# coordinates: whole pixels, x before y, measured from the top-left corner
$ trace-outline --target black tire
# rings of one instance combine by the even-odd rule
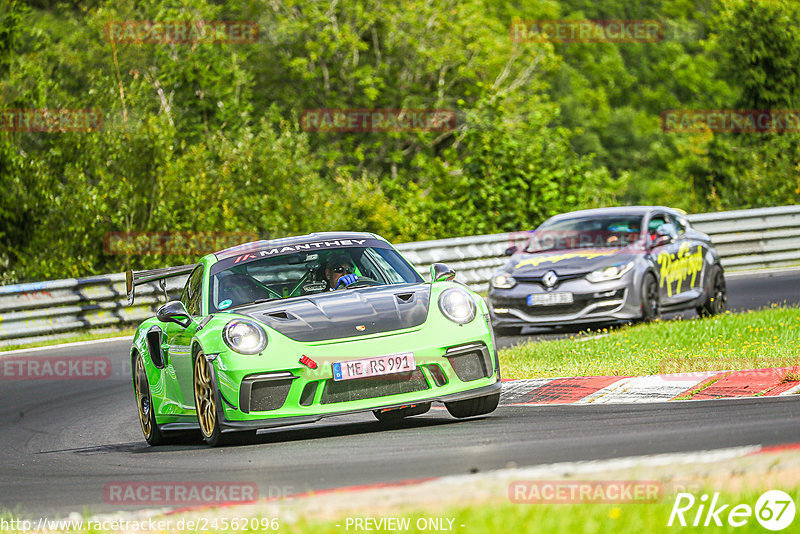
[[[157,424],[154,413],[152,399],[149,387],[149,383],[141,354],[137,354],[134,361],[133,378],[135,395],[141,430],[147,443],[152,446],[158,446],[164,444],[165,440],[165,436]]]
[[[494,326],[493,330],[496,336],[519,336],[521,333],[522,327],[506,326]]]
[[[709,277],[710,283],[710,289],[706,301],[695,309],[700,317],[709,317],[723,313],[727,308],[727,288],[722,269],[715,264]]]
[[[499,392],[490,395],[468,399],[460,401],[446,402],[445,406],[447,410],[453,417],[460,418],[466,418],[491,413],[497,408],[499,402],[500,394]]]
[[[642,284],[641,295],[641,309],[642,313],[641,322],[651,322],[661,317],[661,311],[660,304],[658,283],[655,276],[651,273],[646,273]]]
[[[390,423],[399,421],[412,416],[424,414],[429,411],[431,407],[431,403],[424,403],[409,407],[396,409],[392,409],[387,411],[374,410],[373,413],[378,420],[385,423]]]

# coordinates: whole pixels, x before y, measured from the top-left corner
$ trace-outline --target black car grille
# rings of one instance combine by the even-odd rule
[[[476,380],[490,376],[492,371],[492,367],[489,353],[485,346],[461,352],[449,353],[445,355],[459,379],[464,382]]]
[[[327,380],[322,393],[320,403],[327,404],[353,401],[427,390],[430,387],[421,369],[418,368],[412,371],[381,376],[339,381]]]
[[[588,306],[597,303],[598,305],[595,311],[603,311],[610,307],[616,307],[620,303],[608,301],[617,301],[624,297],[624,289],[619,289],[612,294],[608,294],[600,298],[595,298],[594,294],[573,294],[573,303],[569,304],[551,305],[527,306],[527,297],[513,297],[513,298],[497,296],[492,297],[492,303],[494,308],[510,308],[518,310],[532,316],[543,317],[551,316],[570,315],[578,313]]]
[[[307,383],[302,392],[300,397],[299,404],[303,406],[310,406],[313,402],[317,391],[318,381],[314,381]]]
[[[591,295],[583,295],[577,294],[573,296],[574,300],[572,304],[564,304],[544,306],[527,306],[527,297],[517,298],[513,298],[493,297],[492,301],[494,308],[511,308],[519,310],[529,315],[542,316],[576,314],[592,303],[593,299]]]
[[[240,389],[240,408],[242,412],[247,413],[254,411],[270,411],[279,409],[284,405],[293,381],[292,377],[277,379],[273,378],[260,380],[256,378],[252,379],[245,378]]]
[[[514,275],[515,281],[522,283],[536,283],[545,289],[547,288],[542,281],[544,273],[540,275]],[[555,271],[558,278],[554,287],[557,288],[562,282],[582,278],[589,274],[582,272],[578,273],[560,274],[556,271]]]

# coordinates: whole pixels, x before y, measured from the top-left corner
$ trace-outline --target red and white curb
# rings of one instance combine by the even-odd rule
[[[500,401],[501,405],[590,404],[616,404],[660,402],[674,400],[703,400],[800,394],[800,381],[788,379],[791,372],[794,378],[800,376],[800,368],[775,368],[733,371],[712,371],[632,377],[606,376],[514,380],[504,381]]]
[[[254,504],[230,503],[114,512],[91,515],[92,520],[116,519],[133,521],[156,517],[173,517],[185,514],[196,514],[213,510],[244,509],[250,514],[280,514],[278,506],[307,499],[316,504],[328,496],[351,495],[355,503],[360,499],[376,499],[374,491],[401,491],[406,488],[419,495],[450,495],[466,488],[479,488],[484,495],[490,495],[494,488],[504,489],[512,482],[522,480],[538,480],[573,479],[581,476],[591,478],[601,474],[635,469],[698,465],[728,462],[755,455],[787,452],[792,453],[800,451],[800,442],[772,446],[756,445],[707,450],[571,462],[563,462],[522,467],[513,467],[470,474],[461,474],[401,480],[394,482],[344,486],[306,492],[301,492],[281,497],[262,497],[255,504],[258,508],[246,508]],[[69,517],[73,519],[80,519],[82,515],[74,511]],[[263,507],[272,504],[272,509]]]

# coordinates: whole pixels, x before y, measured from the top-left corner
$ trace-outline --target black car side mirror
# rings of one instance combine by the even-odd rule
[[[175,323],[186,329],[192,322],[190,315],[181,301],[175,301],[171,301],[158,309],[156,316],[158,320],[165,323],[170,322]]]
[[[431,283],[445,281],[449,281],[454,279],[456,274],[454,270],[445,264],[441,263],[435,263],[430,266],[431,279]]]
[[[518,251],[517,247],[512,245],[505,250],[503,254],[505,256],[511,256],[517,252]]]

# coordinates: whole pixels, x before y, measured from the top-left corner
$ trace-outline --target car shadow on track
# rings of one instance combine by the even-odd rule
[[[236,437],[222,448],[297,442],[401,430],[414,430],[482,420],[489,416],[480,416],[462,420],[453,418],[438,409],[423,416],[410,417],[396,422],[385,422],[365,420],[336,422],[335,417],[325,422],[262,430],[256,436]],[[137,454],[153,454],[202,449],[208,448],[198,432],[189,432],[174,436],[167,444],[156,447],[150,447],[143,441],[41,451],[39,454],[67,453],[86,454],[99,454],[119,452]],[[341,416],[351,418],[354,416]]]

